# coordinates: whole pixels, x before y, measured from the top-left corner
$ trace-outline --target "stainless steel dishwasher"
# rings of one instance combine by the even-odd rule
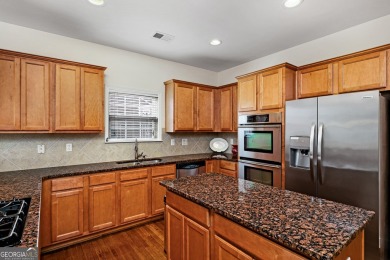
[[[189,176],[193,176],[202,173],[204,173],[206,169],[205,168],[205,161],[197,161],[199,162],[182,163],[176,164],[176,176],[177,178]]]

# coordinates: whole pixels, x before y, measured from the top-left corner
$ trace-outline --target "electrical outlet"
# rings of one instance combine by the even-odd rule
[[[37,152],[40,154],[44,154],[45,152],[45,145],[37,145]]]
[[[69,143],[67,144],[66,145],[66,151],[68,152],[72,152],[72,145],[73,144]]]
[[[188,145],[188,139],[182,139],[182,144],[183,146]]]
[[[233,145],[234,143],[234,139],[232,137],[230,140],[230,144]]]
[[[174,146],[175,144],[175,139],[171,139],[171,146]]]

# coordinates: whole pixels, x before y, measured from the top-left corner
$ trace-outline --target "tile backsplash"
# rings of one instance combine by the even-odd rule
[[[134,159],[134,143],[116,143],[104,144],[104,134],[0,134],[0,172],[18,170],[71,165],[94,163]],[[148,158],[174,155],[193,154],[212,152],[209,146],[210,141],[215,137],[225,138],[229,144],[229,148],[226,152],[231,153],[230,138],[236,145],[237,141],[237,133],[180,133],[168,134],[163,132],[162,136],[163,142],[155,142],[139,143],[139,152],[143,152]],[[37,154],[37,145],[45,145],[45,154]],[[70,142],[73,147],[73,152],[66,152],[65,146]],[[185,138],[188,139],[188,145],[182,147],[181,140]],[[175,139],[175,145],[171,147],[171,139]]]

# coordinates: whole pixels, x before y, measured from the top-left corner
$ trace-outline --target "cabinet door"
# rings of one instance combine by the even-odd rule
[[[20,130],[20,59],[10,56],[0,55],[0,119],[0,130]]]
[[[101,185],[95,186],[89,188],[89,231],[95,231],[110,227],[115,226],[115,214],[116,206],[115,208],[116,200],[116,193],[115,184],[109,184],[105,185]]]
[[[73,190],[63,191],[57,192],[53,192],[51,196],[51,221],[52,241],[54,242],[62,240],[79,236],[83,235],[83,216],[84,212],[83,207],[83,189],[75,189]]]
[[[175,130],[195,130],[196,126],[196,87],[190,85],[180,84],[175,84],[175,96],[174,100],[175,104],[174,108],[175,110]]]
[[[323,65],[317,66],[298,71],[298,98],[314,97],[316,96],[329,95],[333,93],[333,81],[332,64],[327,64]]]
[[[277,69],[275,70],[269,71],[262,73],[258,76],[258,84],[260,89],[259,100],[259,104],[260,110],[273,109],[283,108],[282,94],[283,86],[283,69]]]
[[[234,115],[233,100],[233,87],[227,87],[222,89],[221,88],[220,114],[221,112],[220,119],[221,117],[220,127],[221,131],[233,131],[233,119]]]
[[[339,92],[341,93],[374,89],[382,88],[386,88],[386,51],[380,52],[364,55],[349,59],[343,60],[338,62],[339,84]]]
[[[217,260],[249,260],[254,259],[226,241],[219,237],[215,235],[214,238],[214,259]]]
[[[238,128],[238,118],[237,101],[238,103],[237,96],[237,86],[233,86],[233,118],[233,131],[236,132],[237,132]]]
[[[257,109],[257,90],[256,75],[255,75],[247,77],[238,80],[238,110],[239,112],[252,111],[256,111]]]
[[[167,247],[167,260],[180,260],[184,259],[184,216],[180,213],[173,209],[168,206],[166,208],[166,217]]]
[[[80,68],[76,66],[65,65],[61,64],[56,64],[56,84],[55,91],[56,89],[55,124],[55,130],[81,130],[80,122],[80,118],[81,114],[80,109],[80,97],[81,93],[80,88]]]
[[[221,168],[219,170],[220,173],[231,177],[237,178],[237,172],[235,171],[225,169]]]
[[[197,87],[197,119],[196,117],[197,125],[196,130],[201,131],[213,131],[214,129],[215,122],[214,121],[214,89],[211,88]]]
[[[175,179],[177,177],[174,175],[168,175],[170,176],[154,177],[152,179],[152,215],[154,215],[159,214],[164,212],[164,197],[166,193],[166,188],[160,185],[159,182],[163,180]]]
[[[103,130],[103,96],[104,98],[103,89],[103,71],[99,70],[86,68],[82,68],[81,71],[81,119],[82,129],[92,131],[94,130],[99,131]]]
[[[23,59],[21,61],[21,130],[49,130],[49,119],[50,115],[49,108],[49,89],[50,85],[49,82],[50,76],[49,63],[35,60]]]
[[[120,220],[121,224],[133,221],[134,220],[146,218],[148,215],[148,183],[147,179],[136,180],[132,181],[122,182],[120,186]]]
[[[198,260],[204,259],[202,260],[210,259],[210,243],[209,230],[205,228],[193,221],[188,218],[185,218],[184,223],[184,248],[185,258],[183,259],[189,260],[193,259],[194,260]]]

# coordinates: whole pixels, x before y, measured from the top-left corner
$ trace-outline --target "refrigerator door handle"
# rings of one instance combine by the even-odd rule
[[[324,174],[322,171],[322,152],[323,138],[323,134],[324,124],[322,123],[321,122],[319,126],[318,139],[318,172],[319,176],[320,184],[324,184]]]
[[[309,156],[310,162],[310,173],[313,181],[315,181],[314,170],[314,138],[316,129],[316,125],[314,122],[311,127],[310,136]]]

